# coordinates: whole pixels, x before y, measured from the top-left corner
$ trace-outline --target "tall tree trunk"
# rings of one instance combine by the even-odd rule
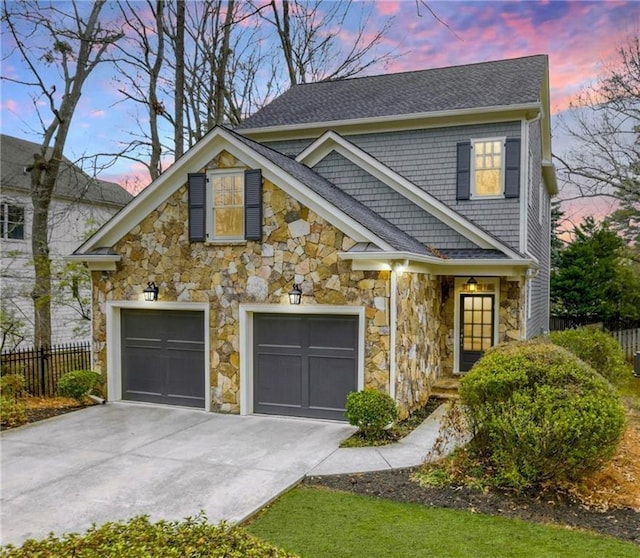
[[[220,125],[224,123],[226,90],[226,84],[228,73],[228,64],[230,52],[230,36],[233,22],[234,4],[234,0],[229,0],[227,4],[227,8],[223,30],[222,42],[218,59],[218,65],[215,72],[214,106],[215,124]]]
[[[184,66],[185,26],[185,4],[184,0],[177,0],[176,7],[175,66],[174,112],[174,139],[175,159],[177,159],[184,153],[184,127],[183,122],[184,100],[185,90],[184,86],[185,70]]]

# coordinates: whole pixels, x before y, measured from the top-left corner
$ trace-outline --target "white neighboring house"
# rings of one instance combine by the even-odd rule
[[[33,210],[30,195],[31,177],[28,169],[33,161],[33,154],[40,149],[38,144],[2,134],[0,138],[1,158],[0,193],[0,303],[4,318],[21,325],[21,333],[25,336],[19,347],[30,346],[33,340],[33,304],[31,296],[34,274],[32,261],[31,228]],[[63,258],[71,253],[79,244],[129,202],[133,196],[119,185],[90,177],[65,157],[50,207],[49,241],[53,273],[67,265]],[[52,307],[52,344],[90,340],[90,307],[82,308],[77,300],[91,301],[89,282],[72,280],[68,273],[63,285],[54,280]]]

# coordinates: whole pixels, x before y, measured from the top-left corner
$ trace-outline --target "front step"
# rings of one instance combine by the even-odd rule
[[[456,400],[460,399],[459,391],[460,379],[458,378],[439,378],[433,383],[431,391],[431,395],[439,398]]]

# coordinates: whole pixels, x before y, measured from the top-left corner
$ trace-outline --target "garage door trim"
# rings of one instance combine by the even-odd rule
[[[210,362],[209,307],[206,303],[173,302],[115,301],[108,301],[106,312],[107,354],[106,364],[107,368],[107,385],[108,391],[107,396],[109,401],[122,401],[122,384],[121,309],[127,309],[185,311],[202,311],[204,315],[204,352],[205,368],[204,372],[205,392],[205,410],[210,411],[211,400],[210,393]]]
[[[265,313],[329,315],[358,315],[358,332],[357,336],[358,346],[357,390],[364,389],[365,306],[304,305],[293,306],[286,304],[241,304],[239,309],[241,358],[240,359],[240,413],[244,415],[253,414],[254,387],[253,338],[253,314]]]

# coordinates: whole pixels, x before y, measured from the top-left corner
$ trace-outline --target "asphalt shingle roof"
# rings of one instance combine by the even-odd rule
[[[547,55],[537,55],[526,57],[442,68],[296,85],[243,122],[237,129],[242,129],[393,116],[530,103],[539,101],[542,81],[547,69]]]
[[[334,206],[350,216],[397,250],[423,254],[434,255],[430,249],[383,218],[372,210],[356,200],[308,167],[280,153],[230,130],[226,130],[243,143],[276,165],[301,182]]]
[[[117,183],[94,179],[85,173],[64,156],[61,169],[55,188],[54,195],[72,200],[113,205],[123,207],[134,197]],[[25,172],[25,168],[33,164],[33,153],[40,151],[40,146],[35,143],[8,135],[0,134],[0,158],[1,162],[0,179],[3,189],[8,188],[21,191],[30,192],[31,184],[31,177],[29,172]]]

